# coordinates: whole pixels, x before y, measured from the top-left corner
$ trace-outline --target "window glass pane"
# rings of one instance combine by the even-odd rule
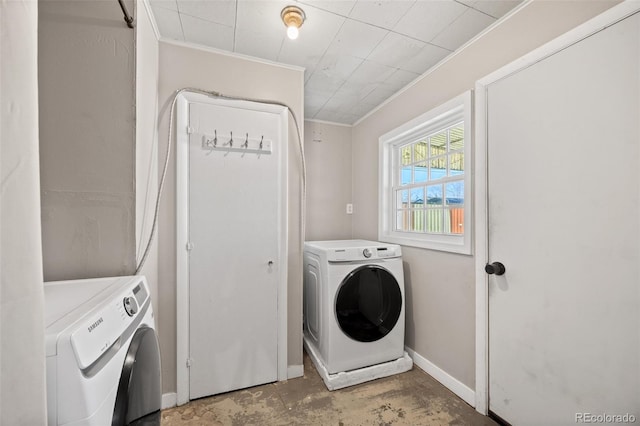
[[[412,170],[411,166],[403,166],[401,170],[401,185],[404,185],[409,184],[412,182],[412,178],[411,174]]]
[[[464,147],[464,128],[463,123],[461,123],[449,129],[450,150],[462,150]]]
[[[409,190],[398,190],[396,193],[396,208],[408,208],[409,196]]]
[[[430,180],[434,180],[439,179],[446,176],[447,171],[446,170],[446,157],[438,157],[430,161]]]
[[[444,131],[430,137],[430,156],[434,156],[444,154],[446,153],[447,149],[446,145],[447,141],[447,133],[448,132]]]
[[[461,181],[456,181],[445,184],[446,192],[446,204],[449,205],[459,206],[464,204],[464,181],[460,180]]]
[[[401,149],[401,164],[403,165],[410,164],[411,162],[411,146],[406,146]]]
[[[410,212],[409,210],[405,210],[403,211],[397,211],[396,214],[396,230],[399,231],[408,231],[409,227],[410,220],[409,219]]]
[[[427,180],[427,167],[426,162],[421,162],[423,163],[419,163],[414,166],[414,182],[417,183],[422,182],[426,182]]]
[[[433,233],[442,233],[443,231],[442,223],[443,213],[443,209],[426,209],[426,232]]]
[[[427,156],[427,142],[425,141],[421,141],[416,143],[413,145],[414,150],[414,154],[413,161],[416,162],[426,160]]]
[[[425,205],[424,204],[424,188],[420,187],[421,188],[413,188],[411,191],[411,201],[412,207],[421,206]]]
[[[427,187],[427,204],[430,206],[435,206],[442,205],[443,197],[443,190],[442,185],[431,185]]]
[[[464,207],[458,207],[456,208],[451,208],[449,211],[449,218],[450,228],[449,232],[453,234],[464,234]]]
[[[419,210],[413,210],[412,213],[411,231],[418,232],[424,232],[425,228],[425,210],[417,209]]]
[[[458,176],[464,174],[464,153],[460,152],[454,152],[449,155],[449,176]]]

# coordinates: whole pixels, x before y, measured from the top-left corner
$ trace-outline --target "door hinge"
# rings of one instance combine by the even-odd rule
[[[192,243],[188,242],[187,244],[186,242],[186,249],[187,251],[191,251],[193,248],[194,247]]]
[[[190,126],[187,126],[187,134],[191,134],[194,133],[194,128]]]
[[[186,363],[187,368],[190,368],[192,364],[192,360],[189,358],[187,358]]]

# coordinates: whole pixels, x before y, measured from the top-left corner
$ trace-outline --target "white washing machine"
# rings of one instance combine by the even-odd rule
[[[405,311],[404,306],[404,285],[401,249],[399,245],[360,240],[306,242],[304,252],[304,341],[318,357],[329,375],[370,366],[398,359],[404,356]]]
[[[120,277],[50,282],[44,284],[45,306],[48,425],[160,425],[161,391],[160,356],[149,289],[145,277],[141,276]]]

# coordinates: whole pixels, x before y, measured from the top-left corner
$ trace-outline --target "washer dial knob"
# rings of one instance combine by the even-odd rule
[[[138,307],[137,302],[135,298],[131,296],[129,296],[124,298],[123,302],[126,313],[130,316],[131,316],[135,315],[138,311]]]
[[[365,258],[370,258],[372,255],[372,253],[370,249],[369,248],[365,248],[363,251],[363,254]]]

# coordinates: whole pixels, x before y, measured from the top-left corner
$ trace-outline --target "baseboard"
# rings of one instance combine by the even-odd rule
[[[162,395],[161,408],[162,409],[166,409],[174,407],[177,405],[177,393],[173,392],[171,393],[166,393]]]
[[[434,364],[410,348],[405,346],[405,350],[409,353],[415,364],[442,384],[466,402],[473,407],[475,407],[475,391]]]
[[[289,365],[287,371],[287,378],[290,379],[294,378],[301,377],[304,375],[304,369],[303,365]]]

